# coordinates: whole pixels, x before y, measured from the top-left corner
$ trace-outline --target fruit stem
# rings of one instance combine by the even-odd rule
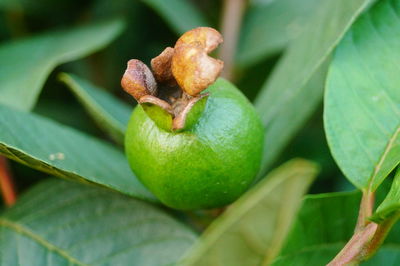
[[[12,206],[16,201],[17,196],[11,172],[9,168],[8,162],[6,158],[2,156],[0,156],[0,188],[2,196],[7,207],[8,206]]]
[[[221,32],[224,37],[224,42],[221,47],[220,53],[220,57],[223,62],[224,60],[224,68],[222,72],[221,76],[229,80],[231,80],[233,77],[234,62],[238,40],[239,33],[244,11],[246,7],[246,0],[224,0],[221,27]]]

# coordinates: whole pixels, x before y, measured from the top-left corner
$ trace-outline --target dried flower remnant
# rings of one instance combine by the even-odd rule
[[[201,94],[197,97],[192,97],[188,102],[187,100],[187,104],[183,106],[176,115],[173,122],[172,129],[174,130],[178,130],[184,128],[185,128],[189,112],[192,111],[193,107],[204,98],[208,97],[208,94]]]
[[[208,56],[208,53],[214,50],[222,41],[222,37],[219,32],[211,28],[205,27],[199,27],[187,32],[180,37],[176,43],[174,48],[168,47],[158,56],[151,60],[152,71],[141,61],[135,59],[128,61],[128,67],[122,79],[121,84],[125,91],[132,95],[140,104],[156,105],[168,113],[172,118],[172,124],[169,129],[175,131],[185,128],[187,117],[196,104],[200,104],[201,100],[206,98],[209,94],[199,94],[215,81],[221,72],[223,67],[223,62]]]
[[[155,95],[157,91],[157,84],[150,69],[142,62],[139,60],[133,59],[128,61],[126,70],[121,81],[121,85],[128,94],[132,95],[139,102],[140,98],[146,95]]]
[[[151,60],[151,65],[154,75],[155,78],[157,82],[165,84],[172,87],[177,85],[176,81],[172,73],[171,65],[172,63],[172,58],[174,54],[174,48],[168,47],[159,55]]]
[[[219,32],[211,28],[201,27],[187,32],[179,38],[175,46],[174,55],[172,59],[172,72],[180,87],[188,94],[194,96],[198,94],[212,84],[220,74],[223,67],[223,63],[222,61],[208,56],[208,54],[216,48],[223,40]]]

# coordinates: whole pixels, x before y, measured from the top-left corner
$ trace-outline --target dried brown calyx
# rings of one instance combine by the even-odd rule
[[[207,55],[212,51],[223,41],[220,33],[212,28],[206,27],[199,27],[184,33],[175,44],[174,48],[168,47],[158,56],[151,60],[151,65],[152,71],[141,61],[134,59],[130,60],[121,81],[121,84],[125,91],[132,95],[144,109],[153,120],[167,130],[177,131],[186,128],[195,120],[195,116],[200,114],[204,107],[208,93],[201,93],[217,79],[221,72],[223,67],[223,62]]]

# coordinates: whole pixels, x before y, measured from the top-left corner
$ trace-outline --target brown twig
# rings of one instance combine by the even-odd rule
[[[8,164],[6,157],[0,156],[0,187],[2,195],[4,201],[7,206],[12,206],[16,201],[17,196],[11,173]]]
[[[375,194],[371,189],[363,190],[363,195],[361,200],[359,214],[357,223],[354,234],[342,250],[338,254],[327,266],[352,265],[357,265],[361,262],[366,260],[373,256],[381,245],[394,224],[400,217],[400,213],[397,213],[380,224],[374,223],[367,219],[372,215],[374,206]]]
[[[224,0],[223,9],[221,28],[221,31],[224,38],[224,42],[222,46],[221,45],[220,56],[221,60],[224,61],[224,69],[221,75],[228,79],[232,79],[233,77],[234,61],[240,28],[246,4],[246,0]]]
[[[341,251],[327,266],[355,265],[361,262],[367,260],[373,256],[377,251],[384,241],[390,230],[400,217],[400,213],[397,213],[392,216],[386,219],[383,223],[379,224],[379,225],[373,222],[370,222],[365,226],[357,231],[346,245]]]

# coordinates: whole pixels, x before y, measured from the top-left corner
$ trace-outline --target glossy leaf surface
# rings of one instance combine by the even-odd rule
[[[383,180],[396,166],[400,161],[400,77],[399,73],[400,49],[400,41],[398,37],[400,33],[400,1],[385,0],[379,2],[366,13],[356,22],[338,47],[328,76],[325,100],[324,121],[328,142],[332,153],[339,166],[349,180],[358,188],[375,190]]]
[[[126,194],[140,198],[155,201],[154,196],[145,188],[131,171],[123,153],[109,144],[75,130],[39,116],[14,110],[5,106],[0,105],[0,125],[2,125],[0,133],[0,153],[11,159],[35,169],[49,173],[60,177],[73,179],[85,182],[93,182],[108,187]]]

